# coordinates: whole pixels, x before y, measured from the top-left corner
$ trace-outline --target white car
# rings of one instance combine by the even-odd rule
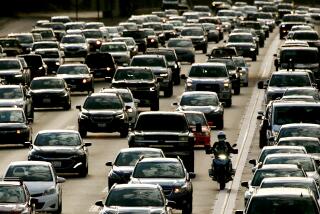
[[[36,211],[61,213],[62,209],[62,187],[61,183],[65,182],[65,179],[57,176],[55,172],[51,163],[43,161],[16,161],[10,163],[7,168],[5,172],[4,177],[18,177],[22,178],[28,189],[32,197],[38,200],[36,207]]]

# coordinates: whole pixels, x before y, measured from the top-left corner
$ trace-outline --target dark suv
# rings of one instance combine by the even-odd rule
[[[160,78],[156,78],[150,68],[144,67],[120,67],[116,72],[112,80],[111,87],[118,88],[129,88],[132,93],[134,98],[139,99],[139,106],[150,106],[151,111],[159,111],[159,92],[160,88],[159,84]]]
[[[166,156],[167,157],[175,157],[179,156],[183,160],[184,164],[189,172],[194,172],[194,136],[191,130],[189,130],[187,120],[185,114],[181,112],[172,112],[162,111],[160,112],[142,112],[138,117],[136,124],[132,131],[129,135],[128,141],[129,147],[148,147],[161,148]]]
[[[194,173],[188,173],[183,164],[182,160],[179,158],[141,158],[136,164],[132,174],[130,183],[157,184],[161,186],[166,197],[169,200],[176,202],[175,208],[181,209],[183,214],[188,214],[192,213],[193,188],[192,185],[191,178],[194,178]]]
[[[120,95],[113,93],[93,93],[87,97],[85,101],[83,106],[77,106],[75,107],[81,111],[78,118],[78,129],[81,137],[86,137],[88,131],[93,132],[120,132],[120,137],[126,137],[128,134],[129,124],[129,120],[128,116],[127,111],[130,107],[126,107]]]
[[[147,37],[146,33],[142,30],[127,30],[129,31],[124,31],[122,36],[125,37],[132,37],[135,41],[138,46],[138,51],[144,53],[146,51],[147,45]]]

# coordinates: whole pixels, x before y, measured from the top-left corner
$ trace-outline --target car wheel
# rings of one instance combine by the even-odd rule
[[[232,103],[232,99],[230,99],[226,101],[226,107],[231,107]]]
[[[62,202],[59,202],[58,209],[52,213],[56,214],[61,214],[62,212]]]
[[[79,131],[81,137],[84,138],[87,136],[87,130],[86,130],[83,128],[79,128],[78,132]]]
[[[207,48],[206,47],[204,48],[203,49],[202,51],[204,55],[205,54],[207,53]]]
[[[86,167],[80,169],[79,174],[80,177],[86,177],[88,174],[88,166],[84,166]]]
[[[193,207],[193,203],[192,200],[193,202],[192,198],[193,200],[192,196],[191,196],[187,203],[183,208],[182,210],[182,214],[191,214],[192,212]]]
[[[253,56],[252,57],[252,61],[256,61],[257,60],[257,56],[255,55]]]
[[[167,97],[171,97],[173,94],[173,86],[172,81],[169,85],[169,86],[164,92],[164,96]]]
[[[124,138],[128,136],[128,131],[129,133],[128,126],[125,127],[127,128],[122,129],[120,132],[120,138]]]
[[[243,84],[244,87],[248,87],[248,82],[244,83]]]
[[[158,111],[159,109],[159,97],[155,98],[157,99],[151,100],[151,105],[150,110],[153,111]]]
[[[222,130],[224,127],[224,120],[222,120],[224,119],[220,120],[217,124],[216,128],[219,130]]]
[[[70,98],[66,104],[65,104],[63,108],[65,109],[63,110],[70,110],[71,108],[71,100]]]
[[[234,95],[239,95],[240,93],[240,86],[234,89]]]

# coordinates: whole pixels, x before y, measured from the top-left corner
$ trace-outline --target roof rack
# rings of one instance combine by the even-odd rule
[[[15,181],[20,182],[21,185],[23,183],[23,179],[20,177],[5,177],[4,176],[3,181]]]

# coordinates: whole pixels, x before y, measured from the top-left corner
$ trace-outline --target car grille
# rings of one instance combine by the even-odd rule
[[[91,116],[91,118],[90,118],[92,122],[112,122],[112,121],[114,117],[112,116]]]
[[[220,92],[220,88],[219,84],[197,84],[196,89],[198,91],[212,91],[218,93]]]
[[[165,140],[169,141],[169,140],[173,141],[177,141],[179,140],[179,136],[173,135],[145,135],[144,138],[146,140],[157,140],[157,141],[161,140],[159,141],[164,140],[165,142]]]
[[[81,49],[78,47],[69,47],[64,49],[66,50],[64,51],[77,51]]]
[[[162,186],[163,191],[166,196],[171,194],[172,190],[172,187],[168,186]]]

